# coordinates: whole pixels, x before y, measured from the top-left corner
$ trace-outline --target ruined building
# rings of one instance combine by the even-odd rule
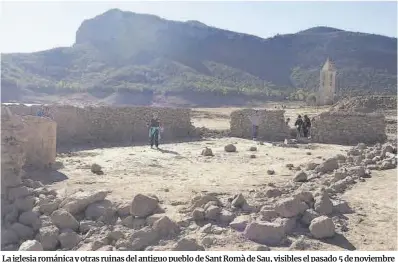
[[[334,103],[335,94],[336,90],[336,70],[334,65],[328,58],[325,63],[320,72],[320,84],[318,92],[316,101],[317,105],[329,105]]]

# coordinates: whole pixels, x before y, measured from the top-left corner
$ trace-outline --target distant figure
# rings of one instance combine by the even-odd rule
[[[307,115],[304,115],[303,128],[303,133],[304,137],[308,138],[309,136],[309,132],[311,128],[311,121]]]
[[[149,131],[150,145],[152,149],[153,147],[154,144],[158,150],[159,148],[159,143],[160,137],[161,125],[157,114],[153,114],[153,116],[150,122],[149,127]]]
[[[295,127],[297,128],[297,138],[301,137],[303,129],[303,123],[304,123],[302,119],[301,115],[298,115],[298,117],[295,123]]]
[[[287,118],[285,123],[287,127],[288,126],[289,127],[290,118]]]
[[[257,139],[258,133],[258,129],[260,121],[260,118],[258,110],[256,110],[254,114],[248,117],[251,122],[252,126],[252,137],[253,141],[256,141]]]
[[[36,115],[39,117],[43,117],[53,119],[52,114],[51,116],[50,110],[48,106],[42,106],[38,111]]]

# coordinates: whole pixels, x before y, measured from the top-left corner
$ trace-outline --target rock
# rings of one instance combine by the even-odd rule
[[[269,209],[269,207],[264,206],[266,207],[262,207],[259,213],[260,213],[260,219],[263,221],[271,221],[278,217],[278,214],[275,210]]]
[[[276,174],[275,173],[275,171],[271,169],[269,169],[268,171],[267,169],[267,174],[270,175]]]
[[[261,244],[271,245],[275,245],[280,243],[283,239],[285,236],[283,227],[277,224],[268,222],[250,222],[246,227],[244,232],[244,236],[248,239]]]
[[[381,153],[381,157],[384,158],[386,155],[386,153],[393,153],[394,151],[394,147],[392,145],[388,144],[384,144],[382,147]]]
[[[324,192],[320,194],[322,195],[316,197],[315,200],[314,207],[315,211],[322,215],[327,215],[332,213],[333,211],[333,205],[327,193],[325,192]]]
[[[202,156],[214,156],[214,155],[211,149],[207,147],[203,149],[201,153]]]
[[[120,218],[124,218],[130,215],[130,203],[120,203],[119,205],[118,203],[117,210],[117,214]]]
[[[301,213],[305,211],[308,207],[305,203],[300,201],[296,198],[291,197],[291,198],[284,199],[279,201],[275,204],[275,211],[282,217],[291,217],[296,216]]]
[[[252,159],[256,158],[256,155],[252,154],[253,155],[250,155],[251,160]]]
[[[108,193],[108,191],[79,191],[69,196],[64,200],[61,202],[60,207],[61,208],[67,211],[71,214],[74,215],[83,212],[87,207],[89,205],[96,202],[104,200]]]
[[[15,231],[11,229],[3,229],[2,227],[1,232],[1,243],[2,245],[15,244],[19,242],[19,237]]]
[[[32,227],[34,230],[38,230],[40,227],[41,226],[41,222],[39,218],[39,214],[35,212],[31,211],[27,211],[22,213],[21,214],[19,217],[19,222],[24,225]]]
[[[43,247],[41,243],[36,240],[28,240],[24,242],[23,242],[19,248],[18,251],[43,251]]]
[[[339,181],[339,180],[343,179],[349,175],[346,169],[344,168],[340,169],[338,169],[334,171],[334,175],[333,182]]]
[[[221,210],[221,208],[217,206],[211,206],[205,210],[205,218],[211,220],[218,220]]]
[[[31,196],[26,196],[28,197],[20,198],[16,199],[14,203],[14,204],[19,211],[22,212],[31,211],[33,208],[35,204],[35,197]]]
[[[294,182],[306,182],[307,180],[307,176],[306,172],[302,171],[300,171],[296,173],[293,179]]]
[[[241,193],[237,195],[233,200],[231,204],[231,205],[235,207],[240,208],[247,203],[243,195]]]
[[[295,166],[293,164],[289,163],[284,166],[288,168],[292,168]]]
[[[308,226],[309,225],[310,225],[312,220],[320,216],[317,212],[311,209],[307,209],[302,215],[301,219],[300,220],[301,223]]]
[[[234,220],[235,216],[232,212],[226,210],[222,210],[219,216],[219,219],[221,223],[223,223],[228,224]]]
[[[353,211],[346,201],[342,200],[337,200],[339,201],[333,201],[333,212],[344,214],[348,214],[353,212]]]
[[[67,211],[64,209],[58,209],[51,214],[51,220],[58,228],[63,229],[67,229],[78,230],[79,226],[79,222]]]
[[[347,171],[350,176],[359,177],[364,177],[365,173],[365,168],[362,166],[357,166],[353,167],[347,168]]]
[[[313,237],[320,239],[326,238],[334,236],[335,232],[335,227],[333,222],[331,218],[329,218],[326,216],[321,216],[312,220],[311,225],[310,223],[309,229]]]
[[[244,231],[244,230],[249,222],[251,222],[252,219],[251,218],[249,215],[242,215],[237,217],[228,225],[232,228],[238,231]]]
[[[102,168],[99,164],[93,163],[91,166],[91,172],[95,174],[99,174],[102,173]]]
[[[383,160],[380,166],[380,170],[385,170],[392,169],[396,168],[396,163],[391,160]]]
[[[134,232],[131,236],[131,249],[134,251],[138,251],[142,250],[146,247],[154,243],[159,239],[159,235],[155,229],[148,227],[146,227]]]
[[[267,189],[265,193],[266,196],[270,198],[275,198],[281,196],[282,194],[281,190],[280,190],[276,188],[270,188],[272,189]]]
[[[236,148],[233,144],[229,144],[224,147],[225,152],[236,152]]]
[[[204,247],[199,245],[196,241],[196,240],[189,238],[185,237],[181,239],[173,246],[172,250],[175,251],[205,251]]]
[[[315,168],[315,172],[326,173],[331,172],[334,170],[339,168],[338,161],[334,156],[333,158],[329,158],[325,160],[325,161]]]
[[[310,152],[306,152],[306,155],[312,155],[312,153]]]
[[[155,222],[165,216],[163,215],[165,214],[154,214],[150,216],[145,219],[145,222],[148,226],[152,226]]]
[[[268,246],[262,245],[258,245],[255,249],[255,251],[271,251],[271,250]]]
[[[191,209],[192,212],[195,208],[201,207],[203,208],[207,203],[213,201],[217,203],[216,205],[221,207],[221,203],[217,197],[211,194],[206,194],[204,195],[195,196],[192,200],[192,204]]]
[[[116,208],[114,207],[112,202],[108,200],[103,200],[88,205],[85,211],[85,218],[89,220],[97,220],[101,218],[101,222],[102,221],[106,223],[113,224],[115,223],[117,219],[116,214]]]
[[[199,231],[202,233],[207,234],[212,233],[212,225],[213,224],[209,223],[205,225],[202,227],[201,227]]]
[[[283,228],[284,234],[288,234],[292,232],[295,228],[296,227],[297,219],[296,217],[291,217],[289,218],[278,218],[273,221],[274,223],[278,224]]]
[[[58,244],[59,229],[57,227],[53,226],[48,226],[40,228],[38,236],[39,240],[40,241],[42,245],[44,250],[48,250],[50,251],[55,250]]]
[[[142,218],[136,218],[132,216],[127,216],[129,217],[125,217],[121,222],[122,225],[129,228],[139,230],[137,229],[142,229],[146,224],[146,219]]]
[[[154,198],[145,195],[139,194],[137,194],[133,199],[130,208],[130,214],[137,217],[144,218],[151,215],[155,213],[159,206],[158,205],[158,200]]]
[[[28,196],[33,194],[33,190],[25,186],[19,186],[21,187],[8,188],[8,198],[10,201],[14,201],[19,198],[24,198]]]
[[[304,202],[310,207],[312,207],[314,203],[314,197],[313,195],[310,191],[302,190],[297,192],[292,196],[302,202]]]
[[[32,239],[34,235],[34,233],[33,229],[20,223],[15,223],[11,225],[11,229],[16,233],[19,238],[23,240]]]
[[[81,240],[81,236],[80,236],[75,232],[67,229],[67,230],[62,231],[60,235],[58,237],[61,247],[62,248],[69,250],[70,250],[77,246]]]
[[[57,210],[61,202],[61,200],[57,199],[53,200],[45,199],[41,200],[40,200],[38,204],[39,208],[39,211],[44,214],[49,215],[56,210]]]
[[[193,212],[192,211],[192,216],[195,221],[203,221],[205,218],[205,212],[203,208],[195,208]]]
[[[305,170],[306,169],[308,171],[314,170],[319,164],[311,162],[307,163]]]
[[[252,145],[249,149],[249,151],[257,151],[257,147],[253,146]]]
[[[215,238],[213,237],[208,236],[204,237],[201,241],[201,244],[206,247],[210,247],[215,241]]]
[[[180,230],[176,223],[174,221],[170,220],[170,218],[166,216],[163,216],[163,217],[156,221],[155,222],[153,225],[153,229],[157,232],[159,236],[163,237],[172,236],[178,234]]]

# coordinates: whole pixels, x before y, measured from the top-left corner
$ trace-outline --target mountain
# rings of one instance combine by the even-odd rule
[[[16,100],[23,101],[30,97],[41,95],[60,97],[78,93],[87,93],[99,100],[114,104],[123,103],[142,104],[165,101],[172,97],[182,98],[187,104],[226,103],[241,103],[250,98],[273,99],[281,99],[287,96],[301,99],[318,88],[319,82],[319,71],[328,56],[334,63],[338,71],[337,81],[340,95],[355,94],[396,94],[397,82],[397,39],[378,35],[346,31],[327,27],[315,27],[293,34],[279,35],[266,39],[254,36],[211,27],[197,21],[178,22],[166,20],[153,15],[139,14],[113,9],[91,19],[85,20],[77,30],[75,44],[70,47],[64,47],[33,53],[2,54],[1,68],[2,101]]]

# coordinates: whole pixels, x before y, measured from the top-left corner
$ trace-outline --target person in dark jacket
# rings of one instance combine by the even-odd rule
[[[301,115],[298,115],[298,117],[295,123],[296,124],[294,124],[297,129],[297,138],[301,137],[302,136],[303,128],[303,123],[304,123],[302,118]]]
[[[310,129],[311,129],[311,121],[307,115],[304,115],[303,126],[303,133],[304,137],[308,138]]]
[[[149,129],[150,145],[152,149],[154,144],[158,150],[159,148],[159,142],[161,125],[157,114],[154,114],[150,122],[149,127]]]

